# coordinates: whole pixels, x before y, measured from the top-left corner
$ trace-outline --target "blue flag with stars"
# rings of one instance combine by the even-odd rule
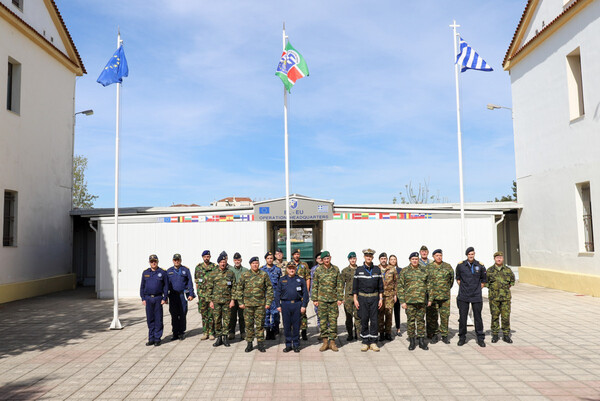
[[[124,52],[123,45],[121,45],[110,59],[96,81],[106,87],[107,86],[114,83],[122,83],[122,78],[128,76],[128,67]]]

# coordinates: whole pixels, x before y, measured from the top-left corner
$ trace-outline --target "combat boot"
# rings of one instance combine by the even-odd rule
[[[499,336],[497,334],[493,334],[492,337],[492,338],[491,342],[493,343],[497,343],[499,340]]]
[[[303,341],[307,341],[307,329],[303,329],[301,332],[301,337]]]
[[[329,347],[328,343],[328,339],[326,338],[324,338],[323,341],[323,343],[319,350],[321,352],[322,352],[326,351]]]
[[[228,340],[233,340],[235,338],[235,334],[233,333],[229,333],[228,336]]]
[[[433,336],[432,335],[431,342],[432,344],[436,344],[439,340],[438,341],[438,336],[437,334]]]
[[[379,337],[379,341],[382,342],[385,340],[385,336],[384,333],[380,333]]]
[[[247,347],[245,348],[245,352],[251,352],[253,349],[253,343],[251,342],[247,342]]]
[[[394,340],[393,339],[391,333],[386,333],[385,336],[385,340],[390,341]]]
[[[200,338],[200,340],[205,340],[209,339],[209,334],[205,332]]]
[[[263,352],[262,353],[266,352],[266,350],[264,346],[264,342],[262,341],[260,342],[258,342],[258,348],[259,352]]]
[[[215,339],[215,335],[214,334],[210,334],[208,339],[210,340],[214,340]]]
[[[221,336],[218,336],[214,344],[213,343],[213,347],[217,347],[223,344]]]
[[[333,352],[337,352],[339,351],[336,344],[335,340],[330,340],[329,343],[329,350],[330,348]]]
[[[371,343],[369,348],[373,351],[375,352],[379,352],[380,350],[380,349],[377,345],[376,343]]]
[[[427,350],[429,349],[423,337],[420,337],[418,340],[419,344],[419,348],[424,349],[422,350]]]
[[[416,342],[414,337],[410,337],[412,338],[409,338],[409,345],[408,349],[411,351],[415,349],[416,347]]]
[[[354,339],[352,331],[350,331],[348,335],[347,340],[349,342],[353,341]]]
[[[229,340],[227,335],[223,335],[222,338],[222,342],[225,347],[230,347],[230,345]]]
[[[450,342],[447,336],[442,336],[442,342],[446,344],[450,344]]]
[[[503,337],[503,341],[510,344],[514,342],[513,341],[509,335],[504,335]]]
[[[364,352],[368,351],[370,347],[369,348],[369,344],[362,344],[361,349],[362,352]]]

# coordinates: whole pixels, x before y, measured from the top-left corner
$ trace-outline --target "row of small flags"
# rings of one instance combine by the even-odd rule
[[[181,223],[204,222],[224,222],[247,221],[254,221],[254,215],[211,215],[207,216],[182,216],[160,217],[159,220],[160,222],[169,223]]]
[[[432,213],[333,213],[333,220],[384,220],[391,219],[389,220],[400,219],[406,220],[411,219],[432,219]]]

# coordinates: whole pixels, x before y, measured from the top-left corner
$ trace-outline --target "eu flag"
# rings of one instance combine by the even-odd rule
[[[97,82],[105,86],[115,83],[122,83],[122,78],[128,76],[128,67],[124,52],[123,45],[121,45],[110,59],[101,73],[97,80]]]

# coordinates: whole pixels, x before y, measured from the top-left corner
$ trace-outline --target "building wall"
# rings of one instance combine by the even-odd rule
[[[0,188],[3,202],[4,190],[18,191],[17,232],[17,247],[0,247],[0,303],[44,293],[44,286],[37,286],[38,280],[53,277],[63,284],[58,289],[72,287],[73,278],[71,274],[71,224],[69,214],[71,202],[72,147],[75,75],[32,41],[23,36],[4,20],[0,18],[0,128],[0,158],[3,166],[0,170]],[[20,114],[13,113],[6,108],[8,57],[21,63]],[[29,282],[33,285],[29,291],[24,284]],[[25,2],[31,5],[35,2]]]
[[[536,35],[536,31],[540,31],[560,14],[564,10],[564,6],[572,3],[572,1],[566,0],[540,0],[535,10],[530,24],[524,36],[524,43],[528,41]]]
[[[562,27],[510,70],[513,99],[516,165],[518,198],[523,207],[519,220],[521,251],[521,280],[600,296],[600,265],[597,253],[584,252],[579,231],[581,224],[578,209],[579,200],[576,184],[589,180],[590,186],[596,249],[600,246],[600,161],[596,151],[600,146],[600,51],[596,41],[600,34],[600,2],[595,1]],[[585,115],[572,121],[569,110],[568,66],[566,56],[579,47],[580,51]],[[590,290],[569,281],[581,281],[581,275],[587,275],[583,282],[595,282],[596,290]]]

